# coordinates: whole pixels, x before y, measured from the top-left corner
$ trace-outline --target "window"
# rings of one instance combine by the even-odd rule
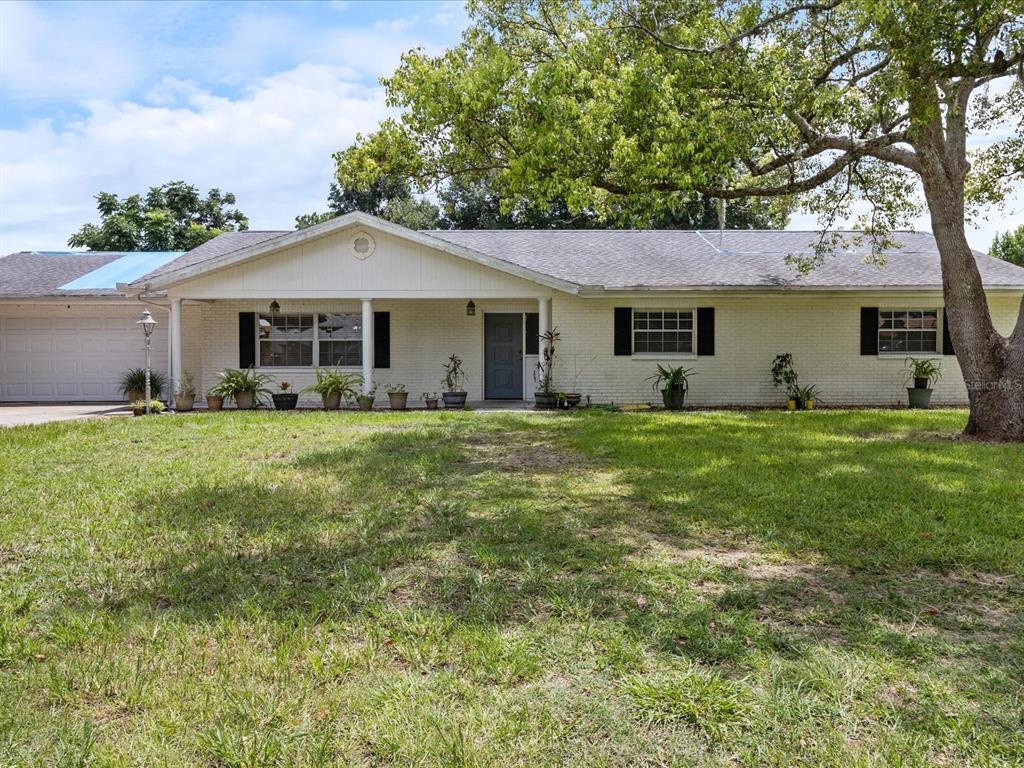
[[[362,364],[362,316],[353,312],[345,314],[319,314],[318,328],[319,350],[319,366],[358,366]]]
[[[259,319],[259,363],[261,367],[292,366],[313,366],[314,314],[278,314],[268,315],[260,314]]]
[[[640,310],[633,309],[633,353],[675,353],[692,354],[694,350],[694,313],[689,310],[684,311]]]
[[[938,351],[938,310],[879,310],[878,354],[899,354],[919,352],[930,352],[934,353]]]

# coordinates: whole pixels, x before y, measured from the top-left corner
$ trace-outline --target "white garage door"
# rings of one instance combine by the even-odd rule
[[[0,305],[0,401],[116,401],[124,399],[119,391],[119,377],[129,368],[143,366],[145,357],[142,331],[135,324],[143,307],[135,302],[126,306],[65,304],[43,305]],[[160,324],[153,336],[152,355],[153,368],[162,372],[167,370],[167,322],[165,313],[154,310],[154,316]]]

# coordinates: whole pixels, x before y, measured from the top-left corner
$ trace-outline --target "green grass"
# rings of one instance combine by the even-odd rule
[[[1024,762],[1024,449],[955,440],[963,412],[829,412],[666,414],[410,414],[236,413],[65,423],[0,431],[0,766],[506,766],[1009,766]]]

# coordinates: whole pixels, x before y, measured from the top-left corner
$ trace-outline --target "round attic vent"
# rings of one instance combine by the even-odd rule
[[[350,243],[351,250],[354,256],[359,259],[364,259],[370,256],[374,252],[375,246],[375,242],[372,236],[368,232],[360,231],[353,236]]]

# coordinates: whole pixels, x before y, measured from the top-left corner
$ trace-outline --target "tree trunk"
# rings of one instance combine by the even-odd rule
[[[994,329],[980,274],[965,235],[962,197],[946,179],[930,179],[927,174],[922,174],[923,185],[941,261],[945,310],[957,357],[968,392],[970,414],[965,433],[980,440],[995,441],[1024,441],[1024,304],[1015,333],[1008,339]]]

